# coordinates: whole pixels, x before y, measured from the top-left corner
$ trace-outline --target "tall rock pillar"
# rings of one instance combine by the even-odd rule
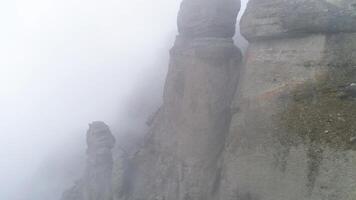
[[[63,193],[61,200],[113,200],[112,182],[113,178],[112,176],[113,164],[113,158],[111,150],[112,150],[115,144],[115,139],[111,132],[109,128],[104,122],[97,121],[89,124],[89,129],[87,132],[87,160],[85,172],[82,178],[71,188]]]
[[[178,17],[178,23],[179,35],[171,52],[171,60],[164,98],[165,107],[173,116],[173,133],[177,139],[176,153],[179,161],[180,191],[180,199],[189,200],[203,200],[211,199],[217,191],[220,183],[220,173],[219,159],[224,147],[225,137],[230,119],[230,105],[238,79],[239,63],[242,59],[240,51],[234,44],[232,38],[235,32],[235,24],[241,3],[237,0],[183,0]]]
[[[239,68],[242,58],[240,50],[235,46],[232,38],[235,32],[236,19],[240,8],[240,0],[183,0],[178,17],[178,26],[179,32],[174,45],[170,52],[170,64],[164,92],[164,103],[153,125],[151,133],[147,138],[145,146],[136,158],[136,168],[131,194],[134,199],[197,200],[206,200],[213,199],[219,187],[221,170],[219,163],[219,159],[224,147],[225,138],[230,120],[230,106],[237,83],[239,72]]]
[[[87,166],[84,177],[83,182],[84,196],[84,200],[113,200],[112,187],[112,179],[113,159],[111,151],[115,144],[115,139],[110,130],[108,126],[103,122],[94,122],[89,125],[89,129],[87,133],[87,146],[88,144],[87,153],[88,156],[87,161]]]

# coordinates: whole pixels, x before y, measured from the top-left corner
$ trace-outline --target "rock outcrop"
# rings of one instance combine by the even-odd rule
[[[254,0],[250,1],[243,19],[241,23],[242,33],[250,42],[257,39],[278,38],[305,35],[312,33],[326,33],[355,32],[356,30],[356,2],[353,0]]]
[[[203,1],[191,0],[183,0],[178,20],[179,34],[170,53],[171,57],[164,93],[164,103],[152,124],[152,129],[147,137],[145,145],[133,160],[128,174],[131,176],[128,182],[126,199],[140,199],[153,200],[158,199],[177,200],[202,199],[206,200],[213,199],[217,192],[222,167],[218,165],[223,150],[231,114],[230,106],[237,83],[239,72],[239,68],[242,58],[240,51],[234,44],[232,37],[234,35],[236,20],[240,5],[238,0],[207,0]]]
[[[351,91],[356,79],[356,34],[355,1],[341,0],[337,1],[267,0],[251,0],[242,21],[242,32],[249,40],[250,44],[242,74],[233,104],[234,110],[239,110],[233,116],[224,154],[222,181],[219,199],[257,199],[272,200],[281,199],[286,200],[299,199],[333,199],[352,200],[356,198],[356,158],[355,145],[349,140],[355,136],[356,104]]]
[[[83,178],[77,182],[75,186],[63,194],[62,200],[113,200],[112,184],[113,157],[111,152],[115,144],[115,139],[111,132],[109,128],[104,122],[97,121],[89,124],[89,129],[87,132],[87,154],[88,156],[86,169]]]
[[[310,200],[355,200],[356,196],[356,99],[356,19],[355,2],[351,0],[251,0],[241,23],[242,33],[251,42],[243,65],[241,53],[232,40],[240,4],[238,0],[183,0],[178,18],[179,34],[170,53],[170,64],[164,91],[164,103],[148,124],[152,127],[139,151],[125,160],[124,166],[119,165],[120,173],[115,173],[114,196],[115,200]],[[88,134],[89,162],[85,178],[78,185],[67,193],[72,195],[65,200],[81,200],[82,191],[90,196],[101,194],[106,197],[95,197],[88,200],[103,200],[110,199],[109,175],[113,166],[110,150],[114,146],[111,134],[101,137]]]
[[[178,30],[180,35],[186,37],[194,37],[198,38],[207,37],[230,38],[234,36],[235,32],[236,18],[238,13],[240,9],[240,0],[184,0],[181,5],[178,17]]]

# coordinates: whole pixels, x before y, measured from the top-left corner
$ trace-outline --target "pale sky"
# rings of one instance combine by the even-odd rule
[[[110,125],[117,125],[117,120],[123,118],[122,113],[126,110],[133,92],[143,84],[154,87],[163,84],[168,60],[168,51],[176,34],[176,17],[180,0],[131,0],[127,1],[107,0],[1,0],[0,4],[0,109],[0,200],[29,200],[19,194],[19,188],[28,182],[46,157],[57,149],[67,149],[66,141],[84,137],[88,122],[95,120],[104,120]],[[85,144],[83,139],[83,150]]]
[[[114,123],[119,117],[120,111],[136,86],[152,70],[157,70],[156,63],[160,53],[168,50],[170,40],[175,36],[175,18],[179,3],[177,0],[157,0],[153,3],[146,0],[132,0],[123,2],[115,0],[5,0],[0,2],[0,24],[2,25],[0,33],[0,140],[0,172],[1,182],[6,185],[0,185],[0,199],[13,200],[23,200],[14,196],[13,188],[19,190],[19,184],[26,182],[50,151],[58,145],[65,145],[67,139],[78,138],[72,134],[84,135],[88,123],[94,120],[103,120],[110,124]],[[163,77],[165,72],[164,68],[159,74]]]

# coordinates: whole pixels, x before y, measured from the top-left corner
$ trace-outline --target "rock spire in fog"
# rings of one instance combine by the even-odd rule
[[[115,139],[110,130],[108,126],[103,122],[97,122],[90,123],[89,128],[87,135],[87,143],[88,147],[87,152],[88,157],[87,162],[87,166],[85,175],[84,179],[85,191],[84,189],[85,200],[113,200],[112,187],[112,176],[113,162],[112,149],[115,143]]]
[[[164,103],[153,123],[153,127],[143,149],[134,159],[131,185],[127,195],[131,199],[187,200],[212,199],[216,197],[220,181],[221,169],[218,162],[224,147],[225,137],[230,119],[230,105],[237,84],[240,64],[242,59],[241,52],[234,44],[232,38],[235,32],[236,21],[240,6],[240,0],[183,0],[178,17],[178,24],[179,34],[170,53],[170,64],[164,92]]]
[[[96,121],[88,125],[90,126],[87,132],[87,162],[84,177],[72,188],[63,194],[62,200],[113,200],[112,185],[112,177],[113,161],[112,150],[115,144],[115,139],[110,130],[108,126],[104,122]]]

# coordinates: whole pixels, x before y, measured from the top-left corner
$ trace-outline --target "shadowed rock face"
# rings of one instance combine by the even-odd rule
[[[101,156],[102,155],[109,155],[109,157],[112,157],[108,154],[110,154],[111,150],[114,146],[115,144],[115,140],[109,128],[105,123],[101,122],[94,122],[91,124],[89,124],[89,129],[87,132],[87,152],[89,160],[88,160],[90,164],[95,163],[100,163],[97,158]],[[108,158],[108,160],[104,160],[103,164],[110,164],[110,162],[112,162],[110,158]]]
[[[215,37],[230,38],[234,36],[235,32],[235,26],[236,20],[240,7],[240,0],[183,0],[178,17],[178,29],[181,36],[190,37]]]
[[[272,38],[285,37],[293,35],[297,35],[315,33],[328,33],[351,32],[356,31],[356,0],[251,0],[241,23],[242,33],[247,39],[252,40],[263,38]]]

